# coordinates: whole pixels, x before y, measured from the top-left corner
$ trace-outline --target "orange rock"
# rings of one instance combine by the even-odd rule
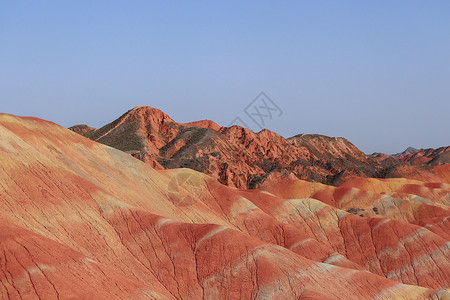
[[[445,219],[445,199],[437,199],[447,191],[445,184],[440,186],[413,181],[397,182],[350,181],[360,188],[336,187],[296,180],[290,175],[279,174],[279,179],[286,179],[284,187],[291,193],[299,191],[304,195],[319,193],[325,203],[315,199],[286,199],[268,191],[236,189],[219,184],[216,179],[190,169],[157,170],[121,151],[92,141],[50,122],[0,114],[0,283],[0,298],[32,298],[169,299],[252,299],[257,298],[318,299],[445,299],[448,295],[449,272],[448,241],[437,218]],[[405,207],[417,213],[416,224],[374,216],[374,212],[360,217],[337,208],[360,203],[367,206],[384,199],[379,190],[393,193],[420,192],[422,196],[431,195],[436,198],[425,204],[433,207],[406,206],[400,201],[396,207],[402,212]],[[161,113],[157,120],[139,108],[121,120],[133,119],[136,125],[145,120],[169,134],[178,135],[177,130],[189,134],[185,127],[177,127]],[[277,137],[269,132],[261,132],[269,156],[281,151],[276,143],[270,142]],[[256,134],[237,128],[240,134],[233,137],[254,150],[260,146],[250,143]],[[126,127],[116,124],[117,135],[126,134]],[[399,200],[414,202],[426,201],[412,198]],[[427,214],[434,214],[434,219],[426,219]],[[210,135],[218,132],[205,129]],[[426,229],[426,225],[434,226],[433,230]],[[270,181],[269,175],[261,186]],[[421,187],[411,189],[408,184]]]
[[[300,135],[287,139],[266,129],[256,133],[240,126],[222,127],[210,120],[179,124],[159,110],[150,107],[140,106],[129,111],[113,122],[84,135],[89,138],[120,150],[140,155],[133,155],[155,167],[173,168],[186,167],[211,175],[226,185],[242,188],[252,187],[265,176],[273,171],[290,172],[302,179],[331,183],[339,183],[349,176],[372,176],[382,167],[379,163],[370,158],[348,141],[342,138],[331,138],[319,135]]]

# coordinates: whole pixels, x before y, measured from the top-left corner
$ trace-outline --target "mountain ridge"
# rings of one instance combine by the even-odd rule
[[[383,153],[365,154],[348,140],[342,137],[330,137],[318,134],[299,134],[287,139],[265,128],[257,133],[240,126],[223,127],[210,120],[203,120],[185,123],[178,123],[159,109],[147,106],[139,106],[130,110],[114,121],[98,129],[84,133],[86,137],[129,153],[154,167],[159,169],[187,167],[215,177],[220,183],[240,188],[252,188],[272,172],[288,172],[300,179],[337,185],[354,176],[390,178],[391,177],[430,178],[434,176],[434,169],[425,167],[450,163],[449,146],[436,149],[418,149],[410,147],[400,153],[389,155]],[[418,174],[414,176],[412,169]]]
[[[138,106],[102,128],[87,133],[86,137],[127,152],[150,163],[153,167],[170,168],[187,167],[214,176],[222,183],[241,188],[251,187],[258,180],[273,171],[290,172],[302,179],[338,184],[348,176],[373,176],[382,166],[377,161],[373,160],[344,138],[331,138],[320,135],[299,135],[287,139],[267,129],[263,129],[257,133],[240,126],[223,127],[210,120],[197,121],[186,123],[178,123],[160,110],[145,106]],[[322,150],[327,147],[334,150],[334,155],[327,150]],[[311,143],[303,143],[306,138]]]

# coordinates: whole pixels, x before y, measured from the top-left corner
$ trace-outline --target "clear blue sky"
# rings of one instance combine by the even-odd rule
[[[96,127],[107,124],[135,105],[148,105],[161,109],[180,122],[209,118],[224,126],[237,116],[243,115],[243,109],[261,91],[265,91],[283,111],[283,115],[267,124],[268,128],[286,137],[301,133],[315,133],[346,137],[365,152],[381,151],[395,154],[408,146],[423,147],[436,147],[450,144],[450,1],[1,1],[0,9],[0,112],[40,117],[67,126],[83,123]]]

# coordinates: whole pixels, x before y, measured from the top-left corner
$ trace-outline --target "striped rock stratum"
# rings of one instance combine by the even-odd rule
[[[380,179],[353,177],[336,186],[304,181],[281,173],[273,172],[257,183],[254,190],[238,189],[221,184],[215,177],[189,169],[179,168],[168,170],[155,168],[117,149],[95,142],[56,124],[42,120],[1,114],[0,123],[0,298],[5,299],[449,299],[450,276],[449,203],[450,190],[448,181],[430,182],[408,179]],[[173,138],[184,129],[175,125],[158,138]],[[444,165],[435,171],[439,178],[449,178],[449,169]],[[204,126],[214,127],[210,122]]]

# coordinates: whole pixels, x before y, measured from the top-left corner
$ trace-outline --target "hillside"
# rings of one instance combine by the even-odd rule
[[[257,184],[261,190],[237,190],[221,184],[215,178],[189,169],[157,170],[123,152],[90,140],[53,123],[33,118],[24,118],[2,114],[0,118],[0,204],[0,249],[0,298],[25,299],[269,299],[448,299],[450,283],[449,199],[450,187],[445,183],[429,183],[404,179],[390,180],[355,178],[335,187],[300,180],[295,176],[272,172]],[[145,122],[148,140],[139,138],[134,145],[148,151],[174,136],[193,135],[201,129],[178,125],[161,113],[159,119],[140,110],[139,114],[126,114],[113,125],[93,132],[91,137],[106,141],[120,141],[114,138],[131,136],[127,129]],[[253,135],[241,128],[234,127],[227,129],[243,145],[259,147],[259,143],[248,143],[252,139],[261,142],[276,155],[278,143],[269,144],[275,137],[269,131]],[[195,138],[197,146],[204,138],[231,139],[226,130],[222,133],[207,128]],[[435,169],[440,178],[449,178],[450,169]],[[188,155],[193,148],[187,146],[184,150]],[[305,149],[304,155],[316,155]],[[282,147],[295,147],[288,143]]]

